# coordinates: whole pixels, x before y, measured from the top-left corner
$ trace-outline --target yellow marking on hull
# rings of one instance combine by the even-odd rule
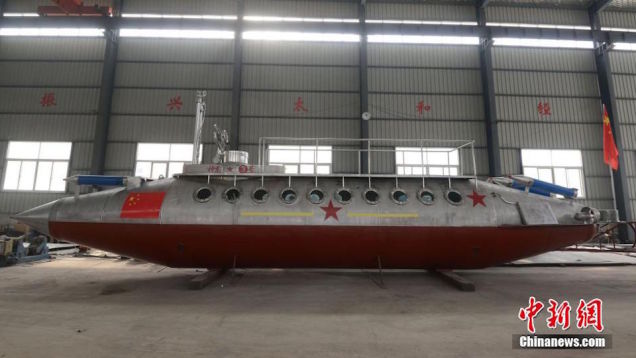
[[[418,218],[420,214],[416,213],[348,213],[347,216],[353,218]]]
[[[313,217],[315,213],[311,212],[241,212],[241,217]]]

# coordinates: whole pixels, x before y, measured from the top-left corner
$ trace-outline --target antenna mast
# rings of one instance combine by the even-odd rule
[[[196,115],[194,132],[193,149],[192,164],[200,164],[199,157],[199,153],[200,149],[203,126],[204,124],[206,107],[205,98],[207,95],[207,91],[197,91],[196,110]]]

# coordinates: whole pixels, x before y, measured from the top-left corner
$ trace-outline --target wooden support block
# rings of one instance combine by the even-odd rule
[[[471,292],[475,291],[475,286],[473,282],[459,275],[451,270],[432,270],[432,272],[436,274],[445,281],[450,284],[462,291]]]
[[[218,269],[214,270],[209,270],[192,278],[188,283],[188,288],[192,290],[198,290],[202,289],[214,281],[222,277],[227,271],[227,269]]]

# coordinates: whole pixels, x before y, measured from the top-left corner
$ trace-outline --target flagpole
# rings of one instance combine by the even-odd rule
[[[613,206],[614,210],[618,210],[617,207],[615,190],[614,183],[614,178],[613,171],[610,165],[608,165],[608,167],[610,174],[611,189],[612,193]]]
[[[611,188],[613,205],[613,209],[617,211],[618,211],[616,199],[615,187],[613,170],[611,164],[608,162],[606,162],[610,175]],[[601,102],[601,106],[602,116],[604,120],[607,113],[606,105],[605,104]],[[603,125],[603,154],[605,157],[605,150],[606,152],[605,145],[605,122]],[[609,115],[607,115],[607,116],[609,120]]]

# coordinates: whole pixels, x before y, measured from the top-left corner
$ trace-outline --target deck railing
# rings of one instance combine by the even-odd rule
[[[305,176],[312,175],[316,177],[329,176],[336,176],[385,177],[389,176],[402,177],[422,177],[423,181],[426,177],[448,177],[450,187],[452,177],[477,177],[474,140],[407,139],[390,139],[386,138],[374,139],[314,138],[260,137],[258,147],[258,167],[270,164],[270,150],[299,152],[300,157],[302,151],[313,152],[313,161],[301,161],[304,166],[313,165],[313,173],[300,173],[300,162],[298,173],[285,173],[290,176],[301,175]],[[421,157],[419,163],[402,165],[411,168],[418,168],[420,174],[399,175],[397,170],[398,166],[396,153],[420,153]],[[333,158],[341,159],[347,156],[355,155],[356,166],[355,171],[343,173],[333,171]],[[318,167],[326,164],[319,161],[319,152],[331,152],[330,174],[318,174]],[[392,153],[392,158],[395,162],[392,175],[375,167],[385,161],[387,153]],[[429,164],[425,157],[430,152],[447,154],[445,164]],[[429,167],[444,168],[441,175],[432,174],[428,171]],[[457,164],[450,164],[453,153],[457,154]],[[279,146],[293,145],[295,148],[284,148]],[[458,168],[455,175],[450,167]]]

